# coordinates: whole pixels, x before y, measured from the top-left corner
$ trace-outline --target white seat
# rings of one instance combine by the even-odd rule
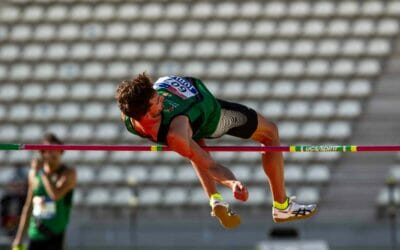
[[[23,64],[19,63],[11,66],[11,71],[9,74],[9,78],[15,80],[25,80],[31,77],[32,77],[31,68],[31,66],[27,64]],[[3,78],[5,78],[4,76]]]
[[[213,152],[212,154],[215,159],[216,160],[222,162],[220,163],[224,163],[231,162],[236,156],[235,152]]]
[[[235,166],[229,167],[234,174],[237,179],[246,183],[247,182],[251,180],[252,170],[250,166],[246,165],[238,165],[236,164]]]
[[[197,43],[194,49],[194,55],[197,57],[202,58],[206,58],[215,56],[217,51],[217,45],[215,42],[209,41],[204,41]]]
[[[80,123],[82,124],[77,124],[72,127],[71,134],[71,139],[75,141],[86,141],[93,137],[93,131],[94,133],[92,126],[88,124],[86,124]]]
[[[308,122],[304,124],[301,130],[301,135],[303,139],[308,140],[320,140],[323,135],[325,131],[324,128],[324,124],[320,122]]]
[[[280,67],[278,63],[274,61],[268,60],[263,60],[265,61],[260,61],[257,68],[257,75],[261,77],[272,77],[278,75],[280,72]]]
[[[103,151],[85,151],[83,155],[83,158],[85,162],[100,163],[104,162],[106,160],[107,152]]]
[[[149,61],[146,61],[142,62],[134,63],[130,70],[132,75],[140,74],[141,73],[145,72],[149,74],[151,74],[155,71],[154,67],[154,63],[148,62]]]
[[[147,207],[148,206],[156,206],[161,204],[162,199],[161,190],[157,188],[151,187],[147,188],[144,188],[139,190],[138,201],[139,206]]]
[[[386,8],[386,13],[390,15],[395,15],[395,16],[400,14],[400,2],[399,2],[395,0],[393,1],[391,1],[387,3]]]
[[[262,20],[255,23],[254,28],[254,35],[257,37],[269,37],[273,36],[278,29],[276,26],[277,26],[275,22],[266,20]]]
[[[327,30],[327,34],[337,37],[341,37],[345,36],[349,34],[351,30],[350,25],[348,20],[339,19],[335,19],[331,21],[330,20]]]
[[[192,49],[193,51],[192,45],[190,42],[182,41],[178,41],[174,43],[172,43],[170,48],[169,51],[169,56],[173,58],[189,58],[192,54]]]
[[[173,180],[174,172],[171,166],[158,166],[153,168],[150,174],[150,181],[156,183],[168,183],[172,181]]]
[[[300,1],[296,2],[292,2],[289,6],[289,11],[288,9],[289,15],[289,16],[298,17],[305,17],[310,15],[311,13],[311,7],[309,2],[303,1]]]
[[[343,118],[352,119],[360,116],[362,111],[361,104],[360,102],[356,100],[351,100],[353,101],[344,101],[339,104],[337,114],[340,118]]]
[[[37,40],[42,41],[46,41],[54,39],[56,35],[56,28],[54,25],[46,24],[42,24],[37,26],[36,27],[33,38],[34,37]]]
[[[2,121],[6,119],[4,118],[6,118],[8,114],[7,109],[5,105],[0,105],[0,120]]]
[[[123,163],[128,163],[133,161],[134,159],[135,161],[135,154],[134,152],[126,151],[112,151],[114,152],[110,152],[110,160],[111,158],[112,162]]]
[[[337,12],[336,10],[337,15],[342,16],[352,16],[356,15],[359,11],[359,2],[355,1],[351,0],[353,1],[345,1],[338,3],[337,8]]]
[[[68,9],[67,11],[67,6],[60,4],[56,5],[53,5],[49,6],[46,12],[46,19],[50,21],[61,21],[67,19]]]
[[[247,18],[251,17],[252,18],[256,17],[260,15],[262,10],[262,4],[261,2],[253,1],[247,1],[242,3],[238,11],[239,11],[239,16],[242,17]]]
[[[367,50],[367,53],[371,55],[381,56],[389,54],[391,50],[391,46],[389,40],[383,39],[374,39],[369,42]]]
[[[203,32],[203,28],[201,23],[199,22],[193,21],[189,21],[183,24],[180,30],[180,35],[184,38],[196,38],[201,36]]]
[[[119,126],[114,123],[101,123],[103,124],[99,124],[96,129],[96,139],[105,140],[103,141],[116,140],[119,135]],[[101,117],[105,117],[104,111],[103,109]]]
[[[270,17],[282,17],[288,14],[288,9],[286,8],[286,4],[279,1],[273,1],[268,3],[267,3],[263,12],[265,16]]]
[[[312,98],[317,96],[320,92],[320,84],[316,81],[306,80],[300,82],[298,87],[297,90],[297,95],[302,98]]]
[[[340,80],[331,80],[326,82],[325,82],[323,87],[322,94],[323,96],[330,97],[340,97],[340,96],[344,95],[346,89],[345,84],[346,83]]]
[[[243,46],[243,50],[242,52],[243,56],[248,57],[254,58],[255,57],[261,57],[265,54],[266,50],[266,44],[264,41],[256,40],[248,40]]]
[[[302,203],[310,204],[311,203],[318,203],[319,199],[319,192],[317,188],[309,187],[301,187],[303,188],[299,188],[296,193],[297,200]]]
[[[222,89],[222,96],[227,99],[234,99],[238,98],[242,96],[244,91],[244,84],[241,82],[236,81],[233,81],[229,82],[225,82]]]
[[[193,188],[190,192],[189,199],[189,203],[192,205],[207,205],[208,203],[208,199],[203,189],[201,188]]]
[[[334,162],[341,158],[341,153],[339,152],[332,152],[328,153],[322,152],[318,152],[316,153],[315,154],[315,160],[321,162],[327,163],[328,162]]]
[[[152,27],[149,23],[143,22],[138,22],[134,24],[133,24],[130,31],[130,37],[132,37],[138,39],[144,39],[150,37],[152,33]]]
[[[259,187],[249,187],[248,190],[249,194],[249,198],[247,202],[246,200],[246,204],[252,205],[255,206],[267,205],[272,204],[270,195],[266,189],[267,188]]]
[[[0,55],[2,59],[3,60],[10,61],[14,60],[18,57],[20,53],[20,49],[16,45],[12,44],[4,44],[0,50]],[[2,37],[1,26],[0,28],[0,38]]]
[[[128,33],[128,27],[123,23],[119,22],[116,22],[108,24],[106,30],[107,38],[117,40],[122,40]]]
[[[43,86],[39,84],[35,83],[31,84],[28,84],[24,86],[22,94],[22,98],[25,100],[38,100],[42,99],[44,90]]]
[[[307,75],[320,77],[323,76],[327,75],[329,73],[330,67],[329,62],[326,60],[313,60],[309,62],[305,71],[307,74]]]
[[[266,98],[268,95],[269,97],[270,87],[269,83],[262,81],[252,81],[246,85],[246,93],[247,97],[252,98]]]
[[[94,48],[94,54],[96,59],[109,59],[115,55],[116,53],[115,45],[113,43],[109,42],[104,42],[102,43],[97,43]]]
[[[165,47],[163,43],[159,42],[149,42],[144,45],[143,52],[143,56],[147,58],[159,58],[164,56],[165,51]]]
[[[384,19],[380,21],[379,22],[377,25],[377,33],[380,35],[384,35],[386,36],[398,34],[399,30],[399,28],[398,19]]]
[[[328,125],[327,133],[327,137],[331,139],[342,140],[348,138],[351,134],[351,127],[349,123],[347,122],[333,122]]]
[[[15,169],[13,167],[9,166],[5,166],[0,169],[0,184],[5,185],[9,184],[12,180],[15,174]]]
[[[163,152],[161,160],[163,162],[165,162],[169,164],[175,164],[181,161],[184,158],[181,155],[175,152],[171,151],[166,151],[168,152]]]
[[[111,204],[115,205],[116,206],[135,206],[138,204],[138,200],[134,193],[132,189],[125,187],[121,187],[123,188],[117,188],[114,190],[113,190],[111,198]]]
[[[168,189],[167,189],[164,195],[163,196],[163,204],[169,206],[180,206],[185,204],[186,203],[187,203],[188,192],[184,188],[178,187],[173,187]]]
[[[259,183],[267,183],[267,179],[268,180],[263,168],[262,167],[258,167],[254,170],[252,180]]]
[[[252,61],[248,60],[242,60],[234,62],[232,69],[232,74],[233,76],[242,77],[249,77],[253,76],[255,68],[254,64]]]
[[[58,119],[63,120],[75,120],[80,116],[80,112],[81,110],[79,105],[75,103],[64,103],[59,107],[58,114]]]
[[[335,106],[334,102],[330,101],[318,101],[314,103],[313,106],[311,113],[313,118],[322,119],[327,119],[332,118],[335,113]]]
[[[174,19],[174,20],[178,19],[182,19],[186,17],[189,12],[188,11],[188,6],[186,3],[182,3],[178,2],[176,3],[171,3],[166,6],[165,16],[169,19]]]
[[[311,152],[295,152],[290,154],[290,160],[297,163],[297,162],[302,163],[302,162],[306,163],[312,160],[314,156],[315,155]]]
[[[400,190],[397,188],[395,188],[393,194],[389,193],[388,187],[383,189],[382,188],[378,195],[377,200],[377,204],[381,206],[388,205],[391,201],[393,198],[390,197],[394,197],[394,202],[395,204],[399,204],[400,202]]]
[[[22,24],[18,24],[13,26],[12,27],[10,35],[10,39],[13,41],[26,41],[32,37],[32,32],[33,32],[30,26]]]
[[[18,96],[20,91],[18,86],[14,84],[2,84],[2,86],[0,86],[0,99],[3,101],[12,101],[16,100]]]
[[[100,102],[96,102],[94,103],[90,103],[83,105],[82,116],[83,119],[88,120],[99,120],[103,117],[105,116],[105,109],[104,105]]]
[[[55,134],[60,138],[67,138],[68,133],[68,129],[67,125],[63,124],[61,124],[53,123],[49,125],[46,130],[47,132],[51,132]]]
[[[263,114],[271,119],[277,119],[283,116],[284,110],[284,105],[282,102],[272,101],[268,101],[262,106],[261,110]]]
[[[9,153],[9,162],[12,163],[25,163],[29,162],[32,158],[33,156],[33,152],[31,151],[13,151]]]
[[[58,60],[66,58],[69,53],[67,46],[65,44],[57,43],[55,44],[53,44],[49,45],[49,47],[46,52],[46,57],[50,59]]]
[[[74,190],[73,197],[73,205],[77,206],[81,206],[84,202],[85,197],[85,193],[79,188],[75,188]]]
[[[225,77],[231,73],[229,64],[225,61],[212,61],[208,66],[208,75],[211,77]]]
[[[133,58],[137,57],[140,53],[140,43],[130,42],[128,43],[122,43],[119,48],[117,52],[118,52],[118,57],[123,58]]]
[[[30,119],[31,117],[31,109],[30,105],[24,104],[17,104],[10,107],[9,114],[9,119],[12,121],[25,121]]]
[[[293,82],[289,81],[279,81],[274,83],[272,93],[273,96],[279,98],[287,98],[291,97],[294,94],[295,90],[295,86]]]
[[[145,182],[148,180],[148,176],[149,176],[147,169],[145,166],[134,166],[136,167],[132,167],[128,168],[125,174],[126,180],[128,183],[133,184]]]
[[[0,140],[5,141],[11,142],[16,141],[17,138],[19,134],[18,132],[18,128],[16,126],[10,125],[2,125],[0,131]]]
[[[348,83],[348,90],[347,92],[348,96],[353,97],[359,98],[361,97],[365,97],[369,96],[372,92],[372,89],[371,82],[370,82],[366,80],[355,80]]]
[[[66,23],[68,24],[64,24],[59,27],[58,38],[59,39],[63,41],[71,41],[77,39],[81,34],[82,36],[81,31],[78,25],[76,24],[70,24]],[[78,19],[74,19],[72,20],[76,20]]]
[[[82,156],[81,158],[82,152],[80,151],[66,151],[63,156],[63,161],[67,162],[65,163],[74,164],[82,160]]]
[[[338,54],[340,50],[339,43],[337,40],[333,39],[327,39],[320,41],[316,49],[317,50],[317,54],[324,56],[333,56]]]
[[[228,28],[227,23],[220,21],[210,21],[212,22],[208,22],[205,27],[204,32],[205,37],[210,38],[216,39],[217,38],[221,38],[227,35]]]
[[[36,65],[33,75],[36,79],[45,80],[55,78],[57,70],[56,67],[56,65],[48,63],[42,63],[44,64],[40,64]]]
[[[141,11],[141,17],[145,19],[149,19],[153,20],[161,18],[164,14],[163,9],[164,11],[163,5],[160,3],[149,3],[144,5],[143,4]]]
[[[115,17],[115,12],[114,5],[106,3],[103,4],[99,4],[94,6],[93,13],[94,18],[98,19],[99,20],[109,20]]]
[[[57,76],[60,80],[67,79],[73,79],[77,78],[80,74],[80,65],[77,63],[72,63],[66,62],[68,63],[63,63],[59,65],[58,72],[58,76]]]
[[[330,172],[329,167],[328,167],[325,165],[314,165],[307,169],[306,176],[306,180],[311,183],[316,184],[320,184],[327,183],[330,179]]]
[[[95,174],[94,167],[90,166],[80,166],[76,168],[77,174],[77,180],[78,184],[90,184],[94,182],[95,182]]]
[[[286,116],[291,118],[294,119],[301,119],[306,117],[309,116],[310,112],[310,108],[308,103],[303,101],[296,101],[292,102],[288,105],[287,110]]]
[[[220,2],[222,3],[218,3],[215,7],[215,16],[219,18],[229,18],[236,17],[238,13],[238,4],[233,2]]]
[[[89,190],[86,199],[86,205],[91,206],[103,206],[108,205],[110,204],[111,196],[110,191],[106,188],[99,187],[95,187],[95,188]]]
[[[278,29],[278,34],[282,36],[289,37],[293,37],[299,35],[301,31],[301,27],[299,22],[296,20],[289,20],[281,22],[281,23]]]
[[[118,106],[113,103],[114,104],[109,104],[106,111],[106,118],[109,119],[115,120],[120,119],[120,112],[121,112],[118,107]],[[113,92],[114,94],[114,91]]]
[[[171,22],[163,21],[164,22],[157,23],[154,28],[154,36],[160,39],[166,39],[177,36],[176,35],[176,33],[177,29],[175,23]]]
[[[291,164],[289,164],[285,166],[285,181],[289,183],[298,183],[304,181],[304,173],[302,167],[299,165]]]
[[[24,47],[24,49],[22,55],[26,60],[36,60],[40,59],[44,57],[44,50],[43,46],[36,44],[32,44]]]
[[[209,2],[197,2],[199,3],[195,3],[191,8],[191,11],[190,16],[193,18],[198,18],[205,19],[205,20],[213,16],[214,15],[215,7]]]
[[[184,167],[179,167],[177,170],[176,177],[176,181],[180,183],[195,183],[197,180],[197,176],[195,171],[192,167],[188,166],[182,166]]]
[[[332,66],[332,70],[331,71],[333,75],[342,77],[352,75],[355,69],[354,63],[352,60],[342,59],[334,62]]]
[[[365,45],[363,41],[364,40],[356,39],[350,39],[343,44],[342,51],[344,55],[354,56],[358,56],[364,53],[365,53]]]
[[[304,57],[308,57],[314,54],[315,54],[315,47],[316,47],[313,41],[311,40],[300,40],[296,42],[295,42],[292,49],[292,54],[296,56]]]
[[[0,10],[0,20],[8,21],[10,22],[17,21],[21,16],[22,15],[19,7],[18,7],[14,5],[9,4],[2,6],[2,8]]]
[[[92,79],[101,78],[103,75],[104,77],[105,68],[104,70],[104,65],[100,63],[89,63],[84,66],[83,67],[83,77],[85,78]]]
[[[40,140],[43,133],[44,132],[42,126],[34,124],[32,124],[28,126],[24,126],[21,130],[21,140],[24,142],[28,141],[33,142],[39,141]]]
[[[187,61],[189,62],[185,63],[183,70],[183,73],[186,75],[190,75],[198,77],[199,76],[203,75],[205,72],[205,65],[203,62],[199,61]]]
[[[96,98],[102,99],[103,101],[107,100],[111,100],[114,96],[115,88],[116,88],[115,84],[110,82],[105,82],[107,83],[101,83],[95,86],[97,87],[94,89]]]
[[[383,2],[377,1],[367,1],[369,2],[364,2],[363,6],[361,8],[362,14],[368,16],[376,16],[381,15],[384,11],[384,6]]]
[[[372,20],[366,19],[359,19],[361,20],[357,20],[353,23],[352,30],[352,34],[361,36],[365,36],[372,35],[374,31],[374,24]]]
[[[101,168],[98,174],[98,181],[102,182],[103,183],[111,184],[116,183],[114,184],[121,182],[123,179],[123,173],[120,167],[111,165],[112,166],[107,166],[103,168]]]
[[[362,60],[357,66],[357,70],[356,68],[357,73],[363,76],[373,76],[379,74],[381,70],[381,66],[378,60],[372,59],[364,59],[366,60]]]
[[[251,22],[247,21],[233,21],[235,22],[231,23],[229,30],[229,34],[231,37],[240,38],[245,38],[249,36],[251,34],[252,28]]]
[[[86,4],[75,4],[71,6],[69,19],[73,20],[82,21],[89,19],[91,16],[92,11],[92,7],[90,5]]]
[[[284,40],[276,40],[278,41],[274,41],[269,44],[268,45],[268,55],[276,57],[282,57],[287,56],[290,52],[290,44],[288,41]]]
[[[300,131],[298,123],[294,122],[283,122],[279,124],[279,133],[280,137],[284,140],[292,140],[298,136]]]
[[[140,5],[137,3],[131,2],[127,2],[119,5],[119,8],[117,12],[117,16],[121,19],[126,20],[134,19],[138,17],[140,13]]]
[[[66,84],[59,83],[55,83],[48,86],[47,89],[45,96],[50,100],[63,100],[67,96],[68,90]]]
[[[91,56],[92,52],[92,47],[90,44],[86,43],[77,43],[72,45],[70,51],[69,56],[74,59],[83,59],[88,58]]]
[[[322,17],[329,17],[335,14],[335,3],[330,1],[319,1],[314,3],[312,13],[313,16]]]
[[[312,20],[304,23],[303,28],[303,33],[305,36],[316,37],[320,36],[322,35],[324,31],[325,25],[322,21],[316,20]]]
[[[241,53],[241,46],[239,42],[234,40],[227,40],[229,41],[225,41],[221,42],[219,49],[217,52],[217,53],[220,57],[229,58],[233,58],[237,56]]]

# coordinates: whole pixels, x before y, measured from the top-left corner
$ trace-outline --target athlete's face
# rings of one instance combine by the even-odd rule
[[[149,101],[149,104],[150,106],[147,114],[152,117],[156,117],[160,115],[163,107],[163,103],[164,97],[155,93]]]

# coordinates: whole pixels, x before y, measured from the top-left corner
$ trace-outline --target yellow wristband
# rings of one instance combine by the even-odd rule
[[[26,245],[25,244],[21,244],[21,245],[16,246],[11,249],[13,250],[26,250]]]
[[[211,195],[210,198],[210,206],[212,206],[212,202],[215,200],[223,201],[223,197],[222,195],[218,193],[215,193]]]
[[[280,210],[284,210],[288,207],[289,203],[289,198],[286,198],[285,202],[284,203],[280,203],[275,201],[273,201],[273,207]]]

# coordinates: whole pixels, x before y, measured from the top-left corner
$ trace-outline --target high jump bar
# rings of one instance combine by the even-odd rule
[[[361,146],[353,145],[293,145],[291,146],[205,146],[201,147],[206,151],[211,152],[395,152],[400,151],[400,145],[359,145]],[[0,144],[0,150],[56,150],[73,151],[71,150],[80,151],[173,151],[168,146],[156,145],[76,145],[72,144],[68,145],[46,144]]]

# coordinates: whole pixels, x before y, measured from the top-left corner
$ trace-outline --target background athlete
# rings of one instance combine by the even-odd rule
[[[206,87],[201,80],[190,77],[170,76],[160,78],[154,82],[144,73],[130,80],[125,80],[118,86],[115,96],[121,111],[121,118],[130,132],[158,143],[167,145],[173,150],[190,160],[205,191],[209,197],[213,215],[217,217],[225,227],[232,228],[240,225],[240,217],[232,212],[228,205],[217,191],[215,181],[216,181],[231,189],[235,198],[245,202],[248,198],[247,189],[234,175],[229,169],[216,162],[201,146],[205,145],[204,138],[217,138],[226,134],[245,139],[251,139],[264,145],[279,146],[280,142],[277,126],[252,109],[240,104],[224,101],[216,98]],[[281,222],[307,218],[314,214],[317,205],[302,205],[295,202],[293,198],[287,197],[284,183],[283,156],[281,152],[263,152],[262,157],[262,164],[269,181],[273,202],[272,217],[275,222]]]

